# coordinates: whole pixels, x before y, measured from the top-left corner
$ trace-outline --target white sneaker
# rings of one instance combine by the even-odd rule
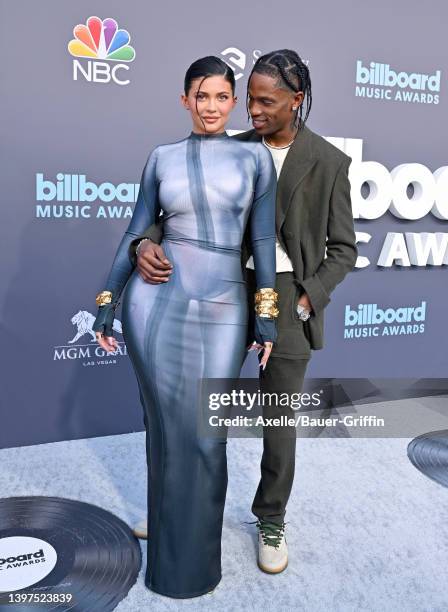
[[[285,524],[280,525],[266,521],[260,520],[256,523],[259,530],[259,544],[258,565],[260,569],[268,573],[280,573],[288,566],[288,554],[285,536]]]
[[[134,534],[137,538],[142,539],[147,539],[148,535],[148,529],[147,520],[143,519],[134,526],[133,531]]]

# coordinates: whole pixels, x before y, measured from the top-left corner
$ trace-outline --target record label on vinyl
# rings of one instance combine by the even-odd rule
[[[14,591],[28,587],[40,581],[52,571],[56,564],[57,560],[57,554],[55,549],[47,542],[37,538],[20,536],[0,538],[0,591]]]
[[[52,497],[14,497],[0,500],[0,610],[7,609],[2,604],[12,604],[15,612],[40,609],[51,610],[70,610],[78,612],[112,611],[126,595],[136,580],[141,566],[141,552],[139,543],[126,523],[111,513],[96,506],[74,500]]]

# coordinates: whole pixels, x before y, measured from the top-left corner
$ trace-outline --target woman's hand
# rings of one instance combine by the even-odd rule
[[[101,332],[96,332],[96,338],[100,346],[107,352],[111,352],[117,350],[118,346],[117,340],[112,336],[106,336]]]
[[[118,342],[113,336],[113,329],[116,304],[112,303],[107,304],[99,307],[97,316],[92,326],[92,330],[95,332],[96,338],[99,344],[105,351],[110,352],[115,351],[118,347]]]
[[[259,368],[260,366],[264,370],[265,368],[273,347],[273,342],[266,342],[262,344],[257,343],[254,339],[254,342],[247,347],[247,351],[256,350],[258,355],[263,350],[263,355],[259,363]]]
[[[254,326],[254,333],[255,339],[249,350],[253,349],[257,349],[259,354],[263,350],[263,355],[260,361],[260,367],[265,368],[273,347],[273,344],[277,338],[276,320],[272,318],[261,317],[257,314],[255,317]]]

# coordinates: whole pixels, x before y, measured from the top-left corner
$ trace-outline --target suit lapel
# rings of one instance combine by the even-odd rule
[[[297,135],[284,161],[278,181],[276,201],[276,227],[277,235],[280,236],[280,231],[283,224],[289,207],[291,202],[293,192],[297,186],[311,169],[317,159],[313,156],[312,139],[312,132],[305,126]]]
[[[240,132],[231,136],[231,138],[242,141],[247,141],[260,142],[263,140],[262,139],[257,133],[254,129],[249,130],[244,132]]]
[[[276,229],[277,237],[286,251],[286,247],[283,243],[281,232],[281,228],[283,224],[290,205],[293,193],[297,186],[303,179],[311,169],[316,161],[312,143],[314,133],[309,128],[305,127],[298,133],[284,161],[277,185],[276,206]],[[262,142],[262,139],[254,129],[233,136],[233,138],[245,141],[255,141]]]

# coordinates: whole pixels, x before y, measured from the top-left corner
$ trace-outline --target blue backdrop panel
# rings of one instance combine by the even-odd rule
[[[125,5],[115,0],[66,4],[50,0],[34,3],[19,1],[1,4],[0,35],[4,61],[0,68],[4,94],[0,117],[2,150],[0,227],[2,283],[0,287],[2,358],[0,447],[142,430],[143,422],[135,378],[119,330],[120,352],[104,356],[90,329],[96,309],[94,297],[103,286],[116,248],[133,212],[141,172],[149,151],[157,144],[182,139],[190,130],[189,116],[179,103],[185,69],[196,58],[210,54],[220,55],[235,69],[239,101],[229,127],[238,131],[249,127],[245,110],[245,87],[254,59],[270,49],[295,48],[310,67],[314,102],[308,125],[353,157],[350,176],[360,258],[356,268],[335,291],[326,313],[326,349],[314,354],[308,374],[315,377],[446,377],[446,363],[442,349],[447,340],[446,312],[448,248],[448,163],[443,131],[447,113],[445,27],[448,7],[440,0],[429,7],[399,0],[394,3],[379,0],[374,6],[347,0],[335,4],[327,0],[302,5],[286,0],[278,11],[270,2],[228,2],[214,7],[204,1]]]

